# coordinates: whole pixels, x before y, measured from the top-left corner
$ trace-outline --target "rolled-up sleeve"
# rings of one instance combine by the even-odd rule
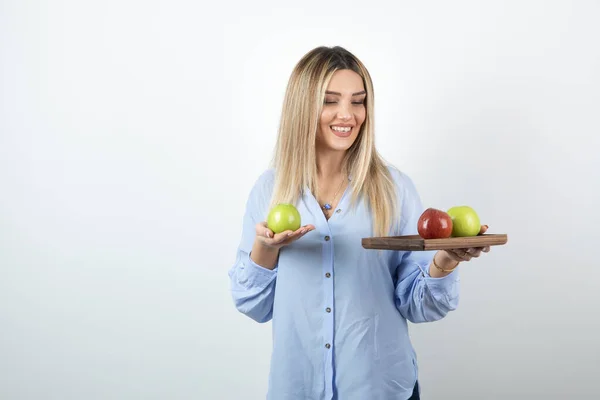
[[[230,290],[236,309],[259,323],[266,322],[272,318],[272,313],[277,271],[277,266],[272,270],[263,267],[255,263],[250,256],[255,237],[255,225],[263,220],[263,213],[267,205],[268,193],[267,189],[269,184],[268,175],[262,175],[252,189],[247,202],[243,221],[242,236],[237,250],[236,261],[229,270]]]
[[[396,258],[397,268],[395,294],[396,307],[405,318],[414,323],[438,321],[457,308],[459,302],[460,282],[458,266],[453,272],[443,277],[436,278],[429,276],[429,267],[436,251],[399,251]],[[407,176],[402,175],[400,181],[402,190],[400,191],[402,200],[400,229],[398,235],[417,235],[417,223],[423,209],[420,198],[412,181]]]
[[[271,270],[257,264],[251,259],[250,255],[244,255],[245,261],[234,271],[237,271],[236,282],[234,282],[242,288],[250,289],[251,288],[265,288],[276,278],[277,268]]]

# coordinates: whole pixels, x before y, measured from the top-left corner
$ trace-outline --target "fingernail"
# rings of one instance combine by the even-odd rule
[[[289,232],[287,236],[289,237],[293,235],[293,232],[290,233]]]
[[[270,232],[268,231],[266,231],[266,237],[268,238],[272,237],[270,235]]]

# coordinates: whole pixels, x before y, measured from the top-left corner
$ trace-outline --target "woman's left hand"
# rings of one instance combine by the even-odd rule
[[[474,258],[479,257],[482,252],[486,252],[486,253],[490,251],[490,245],[485,247],[477,247],[469,248],[453,249],[441,250],[446,253],[447,257],[457,262],[468,261]],[[480,235],[484,234],[487,231],[488,227],[487,225],[482,225],[479,234]]]

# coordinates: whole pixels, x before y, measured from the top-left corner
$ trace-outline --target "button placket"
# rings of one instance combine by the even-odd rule
[[[323,281],[324,295],[322,309],[325,313],[323,320],[323,342],[325,377],[326,384],[325,389],[326,393],[333,393],[334,380],[333,373],[333,362],[334,330],[334,315],[333,311],[334,303],[334,281],[333,276],[334,270],[334,250],[333,237],[332,233],[329,229],[325,229],[321,237],[323,241],[321,242],[323,254],[322,263],[322,272],[325,278]]]

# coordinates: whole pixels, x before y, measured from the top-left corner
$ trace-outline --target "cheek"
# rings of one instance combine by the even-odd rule
[[[327,128],[334,117],[334,113],[326,111],[323,111],[321,115],[320,122],[322,126],[327,126]]]
[[[358,125],[361,125],[364,121],[366,118],[366,111],[364,108],[360,111],[357,111],[355,114],[355,119]]]
[[[322,136],[329,128],[329,119],[326,112],[322,112],[321,117],[319,122],[319,126],[317,132],[317,136],[320,137],[324,137]]]

